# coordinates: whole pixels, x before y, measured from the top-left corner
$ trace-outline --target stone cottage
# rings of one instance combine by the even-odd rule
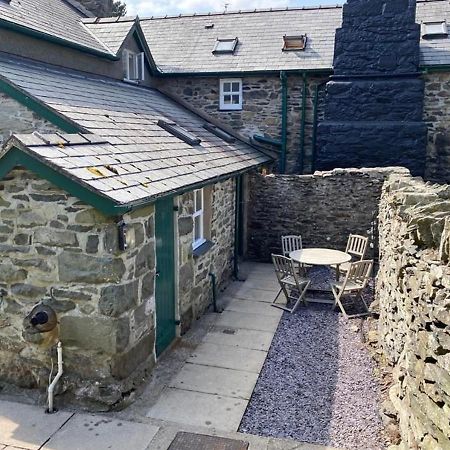
[[[370,16],[381,16],[377,23],[368,23],[364,14],[356,18],[354,24],[370,42],[375,39],[370,28],[378,30],[385,29],[380,36],[392,35],[383,44],[394,38],[399,48],[404,47],[400,42],[412,38],[411,45],[417,44],[417,51],[408,52],[409,75],[424,82],[424,92],[419,92],[419,103],[414,96],[418,85],[402,86],[398,94],[399,82],[388,97],[374,100],[378,107],[377,116],[368,118],[368,122],[387,120],[381,113],[391,109],[393,103],[418,112],[416,117],[400,114],[388,120],[423,122],[427,125],[428,136],[419,138],[426,178],[440,182],[448,182],[450,178],[450,142],[449,138],[450,108],[448,90],[450,75],[450,40],[448,36],[448,22],[450,18],[450,8],[448,0],[386,1],[349,1],[347,6],[328,6],[305,8],[278,8],[221,13],[141,18],[140,23],[160,72],[159,79],[163,89],[228,124],[243,134],[265,143],[280,154],[279,171],[289,173],[311,173],[316,169],[330,169],[334,167],[355,167],[353,156],[364,139],[360,139],[347,153],[337,155],[330,165],[319,158],[324,143],[317,140],[318,128],[326,113],[328,100],[325,96],[330,75],[346,76],[348,67],[340,66],[338,72],[335,48],[353,51],[344,33],[335,31],[343,26],[343,13],[353,14],[356,3]],[[409,160],[398,153],[397,160],[388,162],[382,144],[378,143],[372,161],[364,154],[365,166],[408,165]],[[236,84],[236,104],[223,104],[230,81]],[[359,106],[351,104],[352,99],[366,99],[367,95],[357,89],[349,97],[350,105],[341,105],[358,110]],[[393,36],[396,23],[402,23],[403,29]],[[368,44],[359,53],[369,52],[375,48]],[[355,29],[346,34],[350,40],[355,36]],[[408,18],[408,26],[403,21],[403,17]]]
[[[32,0],[22,1],[0,2],[1,27],[0,32],[0,131],[5,144],[0,156],[0,384],[10,383],[27,388],[46,386],[51,362],[45,339],[24,333],[24,319],[38,301],[50,306],[58,313],[59,337],[64,346],[65,373],[60,394],[93,407],[110,408],[125,400],[154,365],[156,358],[210,305],[213,291],[225,285],[236,269],[237,233],[241,228],[238,204],[245,172],[271,160],[231,131],[225,131],[200,114],[190,111],[150,86],[155,67],[137,22],[114,22],[115,36],[120,36],[121,43],[97,40],[80,21],[89,14],[61,0],[49,0],[47,10],[38,9]],[[48,24],[49,17],[59,17],[54,24]]]

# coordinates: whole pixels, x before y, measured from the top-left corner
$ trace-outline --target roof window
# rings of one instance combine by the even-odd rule
[[[292,36],[284,35],[283,38],[284,44],[282,50],[285,51],[298,51],[305,50],[307,41],[307,36],[306,34],[304,35],[290,35]]]
[[[448,33],[447,24],[445,20],[444,21],[426,22],[422,22],[422,36],[424,39],[431,38],[444,38],[448,37]]]
[[[193,134],[183,128],[175,123],[160,119],[157,123],[158,127],[159,126],[170,133],[176,137],[193,146],[201,144],[201,140]]]
[[[237,37],[233,39],[217,39],[213,50],[213,53],[221,54],[230,53],[234,53],[235,50],[238,42],[238,38]]]
[[[226,132],[216,126],[209,123],[204,123],[203,128],[215,135],[223,140],[228,143],[231,143],[235,142],[235,138]]]
[[[207,23],[209,24],[205,24],[204,28],[207,29],[213,29],[214,27],[214,23]]]

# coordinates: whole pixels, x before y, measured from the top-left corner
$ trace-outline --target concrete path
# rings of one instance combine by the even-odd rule
[[[282,312],[272,307],[270,303],[278,291],[271,265],[249,264],[242,268],[247,272],[247,281],[233,283],[220,299],[226,308],[223,314],[205,314],[180,341],[161,358],[144,390],[139,393],[135,402],[122,411],[93,415],[68,411],[60,411],[53,415],[44,414],[44,407],[10,401],[10,397],[0,396],[0,450],[167,450],[179,431],[224,437],[249,442],[249,450],[333,450],[332,448],[289,440],[264,437],[236,432],[240,423],[264,362]]]
[[[210,329],[204,336],[198,346],[194,349],[181,369],[169,382],[154,405],[148,410],[147,417],[155,419],[231,432],[237,431],[263,365],[273,337],[282,314],[282,310],[274,308],[270,305],[278,290],[276,278],[270,265],[254,264],[248,267],[245,283],[238,281],[231,284],[220,298],[224,311],[220,314],[212,314],[213,318]]]

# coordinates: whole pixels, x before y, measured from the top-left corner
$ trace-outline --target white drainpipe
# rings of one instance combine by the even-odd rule
[[[54,389],[56,385],[63,373],[63,368],[62,349],[62,345],[60,341],[58,341],[57,348],[57,357],[58,371],[48,388],[48,413],[54,413],[53,401],[54,399]]]

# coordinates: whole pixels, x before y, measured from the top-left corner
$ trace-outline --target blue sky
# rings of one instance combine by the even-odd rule
[[[182,13],[185,14],[205,12],[217,12],[223,11],[226,3],[228,4],[228,10],[250,9],[272,7],[301,6],[309,6],[342,4],[343,0],[244,0],[167,0],[163,1],[159,0],[125,0],[127,7],[127,15],[134,15],[138,14],[140,17],[153,16],[170,15]]]

